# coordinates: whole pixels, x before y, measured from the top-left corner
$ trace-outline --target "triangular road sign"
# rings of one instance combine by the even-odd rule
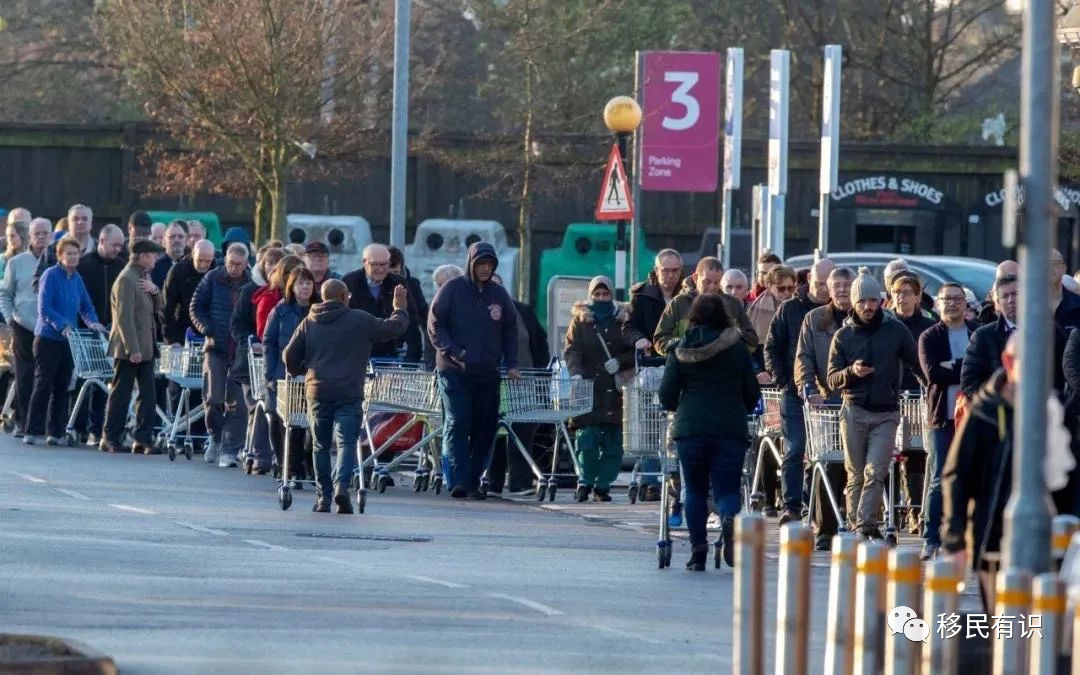
[[[623,166],[622,158],[617,144],[613,144],[605,172],[604,177],[595,212],[595,216],[598,221],[629,220],[633,218],[634,210],[629,188],[629,184]]]

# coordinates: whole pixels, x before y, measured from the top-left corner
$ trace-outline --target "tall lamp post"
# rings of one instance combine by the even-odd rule
[[[617,96],[608,101],[603,112],[604,122],[608,129],[615,134],[624,170],[629,181],[633,182],[627,148],[630,135],[636,131],[641,122],[642,116],[641,108],[634,98],[626,96]],[[621,219],[616,222],[615,277],[615,296],[618,301],[626,301],[627,273],[626,265],[627,253],[627,220]]]

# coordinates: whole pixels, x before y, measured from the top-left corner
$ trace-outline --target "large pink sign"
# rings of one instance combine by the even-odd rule
[[[639,178],[642,189],[650,191],[698,192],[716,192],[718,182],[720,135],[720,54],[710,52],[645,52],[643,56],[641,159]]]

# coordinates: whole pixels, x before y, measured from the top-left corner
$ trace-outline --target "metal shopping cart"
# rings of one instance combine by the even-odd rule
[[[278,490],[278,501],[282,510],[287,510],[292,504],[290,483],[297,481],[288,475],[291,464],[292,441],[290,432],[295,429],[309,429],[309,422],[306,396],[305,379],[302,375],[277,381],[275,391],[276,411],[284,427],[285,442],[281,470],[281,483]],[[367,491],[362,483],[358,486],[356,496],[358,513],[363,514],[365,510]],[[358,464],[360,460],[359,443],[357,445]],[[338,452],[348,452],[348,449],[340,448]]]
[[[367,469],[371,469],[370,488],[382,493],[391,482],[391,473],[412,457],[416,459],[413,486],[416,492],[433,488],[436,494],[440,494],[444,483],[441,465],[441,452],[435,440],[441,432],[442,423],[440,394],[435,373],[423,370],[419,365],[395,361],[374,361],[369,364],[369,373],[365,381],[364,428],[371,454],[359,463],[361,482]],[[372,424],[377,418],[396,414],[406,416],[407,420],[377,446]],[[388,463],[380,465],[379,458],[394,448],[399,440],[417,425],[421,426],[422,437]]]
[[[576,477],[580,477],[580,469],[573,451],[574,446],[565,423],[570,419],[591,412],[593,403],[593,380],[571,379],[564,367],[555,371],[542,369],[522,369],[518,380],[504,376],[502,382],[499,424],[524,458],[537,478],[537,501],[543,501],[545,497],[553,502],[557,491],[559,452],[564,443],[574,465]],[[544,474],[511,426],[518,423],[553,424],[556,429],[556,438],[552,450],[551,471]],[[481,480],[480,490],[485,492],[488,484],[486,473]]]
[[[749,491],[744,490],[744,504],[749,511],[760,511],[765,507],[764,481],[766,468],[765,461],[766,452],[771,456],[776,466],[777,484],[780,485],[780,470],[782,463],[781,403],[783,395],[781,388],[762,387],[759,410],[756,416],[757,427],[751,434],[751,445],[748,451],[748,460],[744,465],[744,476],[749,473],[747,480]]]
[[[669,489],[662,489],[661,494],[659,515],[660,519],[659,535],[657,545],[658,569],[664,569],[670,567],[673,545],[670,532],[670,501],[673,495],[673,491]],[[661,462],[661,471],[666,475],[679,472],[678,458],[676,453],[674,441],[670,438],[670,429],[675,418],[675,413],[671,412],[663,416],[661,424],[662,441],[660,454]]]
[[[666,475],[660,466],[658,473],[639,471],[643,459],[654,457],[661,457],[664,452],[665,439],[664,435],[666,415],[660,405],[655,389],[636,379],[623,389],[623,413],[622,420],[624,457],[633,459],[634,463],[628,489],[628,496],[631,504],[636,502],[643,489],[642,477],[655,475],[662,481]]]
[[[68,343],[74,361],[74,376],[84,382],[78,393],[66,426],[66,441],[71,447],[77,444],[76,420],[91,391],[95,386],[108,396],[110,382],[114,374],[113,360],[108,354],[108,341],[101,332],[85,329],[77,329],[69,332]]]
[[[811,468],[811,489],[809,498],[811,506],[816,502],[818,481],[814,478],[820,478],[820,483],[824,488],[830,507],[833,511],[840,532],[846,532],[847,528],[838,501],[828,478],[827,465],[831,463],[844,463],[844,452],[840,431],[840,418],[841,404],[813,404],[808,402],[803,405],[807,440],[807,453]]]
[[[191,425],[205,416],[205,408],[204,403],[191,407],[191,391],[202,391],[203,383],[204,344],[200,342],[190,343],[181,346],[171,346],[162,352],[163,368],[167,368],[166,377],[181,388],[181,393],[171,420],[162,434],[170,461],[175,461],[178,452],[177,439],[183,429],[184,444],[182,448],[183,455],[190,461],[194,455],[193,442],[194,438],[191,432]]]
[[[901,520],[898,516],[903,513],[905,518],[916,513],[922,507],[921,502],[923,481],[921,476],[916,473],[910,481],[916,486],[918,497],[903,489],[901,483],[908,479],[911,464],[922,462],[925,470],[925,461],[924,432],[927,413],[925,393],[921,391],[904,391],[899,399],[900,419],[897,429],[893,458],[890,465],[888,484],[886,491],[886,540],[892,543],[896,541],[897,522]]]
[[[260,415],[266,416],[266,397],[265,356],[260,349],[257,354],[255,347],[260,344],[253,337],[249,337],[248,344],[248,352],[249,390],[254,403],[253,410],[249,411],[250,422],[247,428],[243,453],[243,466],[245,474],[251,474],[254,469],[255,454],[254,449],[254,438],[256,423]]]

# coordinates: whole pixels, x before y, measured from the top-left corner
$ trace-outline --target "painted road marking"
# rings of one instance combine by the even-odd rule
[[[43,484],[48,482],[44,479],[40,478],[30,475],[18,472],[13,471],[8,473],[10,473],[32,483],[39,484]]]
[[[59,492],[63,494],[78,500],[86,501],[90,501],[91,498],[79,492],[72,490],[64,488],[54,488]]]
[[[108,506],[119,510],[147,515],[157,515],[156,512],[150,510],[123,504],[108,504]]]
[[[451,582],[441,580],[419,575],[404,574],[403,577],[415,581],[437,585],[453,589],[465,589],[469,587],[467,585]]]
[[[228,533],[224,531],[210,528],[195,524],[183,521],[174,521],[176,525],[199,532],[219,536],[228,536]]]
[[[290,550],[286,547],[272,544],[256,539],[242,539],[243,542],[253,546],[264,548],[270,550],[283,551]]]
[[[562,611],[524,597],[502,594],[492,593],[487,595],[492,598],[506,600],[534,610],[549,616],[557,616],[565,614]]]

